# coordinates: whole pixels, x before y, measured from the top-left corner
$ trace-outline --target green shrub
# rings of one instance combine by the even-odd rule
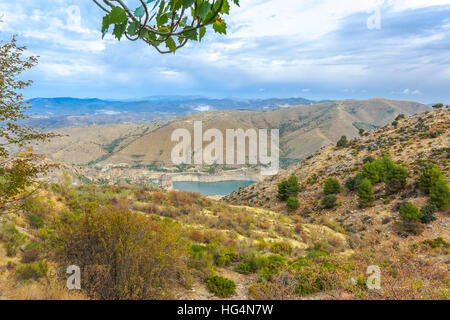
[[[421,208],[421,213],[422,211],[423,217],[421,218],[421,222],[425,224],[427,224],[436,220],[435,214],[437,211],[437,206],[432,203],[430,203],[425,206]]]
[[[359,203],[362,208],[364,208],[372,206],[375,200],[375,198],[372,191],[372,184],[370,180],[366,178],[364,178],[361,182],[358,188],[358,191]]]
[[[340,184],[338,179],[334,178],[330,178],[326,180],[324,184],[324,192],[326,195],[337,194],[340,192]]]
[[[360,184],[364,177],[362,173],[358,173],[355,177],[351,177],[346,180],[345,185],[347,189],[351,191],[355,191],[358,190]]]
[[[431,164],[425,167],[423,172],[419,178],[418,185],[420,189],[424,191],[428,194],[431,192],[431,189],[435,184],[443,175],[439,167],[433,164]]]
[[[295,197],[294,196],[290,196],[287,201],[287,207],[290,211],[294,211],[298,209],[300,205],[300,204],[299,200]]]
[[[32,280],[37,280],[43,277],[47,274],[48,270],[48,264],[44,261],[37,261],[39,262],[34,262],[22,265],[17,268],[15,274],[19,281],[24,281],[34,279]]]
[[[38,215],[31,215],[27,217],[32,227],[38,229],[42,228],[44,226],[44,222],[43,218]]]
[[[400,216],[402,220],[407,221],[420,221],[423,217],[423,213],[421,213],[420,209],[411,203],[407,203],[402,206],[399,209]]]
[[[284,255],[289,255],[291,254],[293,249],[292,248],[290,244],[286,242],[275,242],[270,246],[270,250],[272,253]]]
[[[444,107],[445,106],[441,103],[436,103],[438,104],[434,104],[432,107],[436,109],[440,109]]]
[[[19,248],[25,241],[25,236],[20,233],[17,229],[13,223],[8,223],[0,226],[0,240],[4,241],[3,245],[6,251],[6,255],[9,257],[12,257],[16,255]]]
[[[277,196],[280,200],[285,201],[289,199],[289,197],[294,196],[292,197],[297,197],[300,190],[300,186],[299,186],[297,177],[293,175],[287,180],[281,182],[278,186],[278,194]]]
[[[430,193],[430,199],[431,203],[435,204],[439,209],[445,209],[449,206],[450,202],[450,190],[448,184],[448,182],[442,175],[435,183],[431,188]]]
[[[338,142],[337,143],[337,147],[344,147],[348,144],[348,140],[346,136],[342,136]]]
[[[399,191],[405,187],[407,183],[408,171],[407,169],[401,166],[395,166],[390,172],[390,173],[387,180],[386,188],[389,193],[393,193]]]
[[[208,288],[210,292],[222,298],[227,298],[235,294],[236,284],[231,280],[224,277],[219,276],[215,275],[211,275],[207,281]]]
[[[255,271],[253,270],[249,262],[241,262],[237,264],[236,268],[237,272],[241,273],[242,274],[247,275]]]
[[[334,208],[336,205],[337,199],[336,195],[332,194],[329,194],[323,198],[321,203],[324,208],[329,209]]]
[[[450,244],[447,242],[441,237],[440,237],[433,240],[426,240],[423,242],[433,248],[438,248],[442,246],[447,248],[448,246],[449,248]]]

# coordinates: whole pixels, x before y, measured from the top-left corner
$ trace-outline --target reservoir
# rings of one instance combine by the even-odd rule
[[[236,180],[232,181],[208,182],[199,182],[187,181],[173,182],[173,187],[175,190],[184,191],[198,192],[204,195],[217,195],[224,196],[229,194],[241,187],[245,187],[256,183],[256,181],[241,181]]]

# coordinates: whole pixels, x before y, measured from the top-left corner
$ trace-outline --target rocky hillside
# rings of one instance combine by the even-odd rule
[[[360,129],[369,130],[382,126],[392,121],[399,114],[410,115],[426,111],[429,107],[415,102],[395,101],[379,98],[362,101],[341,101],[281,108],[264,112],[239,110],[219,111],[190,115],[184,118],[144,125],[123,124],[62,129],[58,132],[68,135],[39,148],[42,153],[49,155],[55,160],[71,164],[98,164],[102,166],[123,164],[134,165],[152,165],[157,164],[163,166],[171,165],[171,151],[175,145],[171,140],[171,134],[175,129],[184,128],[193,131],[193,120],[202,120],[204,132],[210,128],[216,128],[225,132],[226,129],[279,128],[282,163],[286,165],[298,162],[322,147],[336,142],[339,136],[356,137]]]

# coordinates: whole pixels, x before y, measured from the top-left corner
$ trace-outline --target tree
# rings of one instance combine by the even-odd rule
[[[294,196],[290,196],[288,199],[286,204],[288,209],[291,211],[294,211],[298,209],[300,205],[300,204],[299,200],[295,197]]]
[[[390,173],[388,177],[388,182],[387,180],[386,188],[389,193],[392,193],[397,192],[405,187],[407,183],[408,171],[407,169],[401,166],[395,166]]]
[[[160,53],[173,53],[184,46],[190,41],[201,41],[206,34],[207,28],[211,26],[215,33],[226,34],[227,26],[222,16],[230,13],[230,1],[239,7],[239,0],[143,0],[139,0],[139,6],[133,10],[123,0],[94,0],[92,1],[107,14],[103,18],[101,31],[104,37],[113,25],[112,33],[119,41],[123,36],[131,41],[141,40],[154,48]],[[166,49],[160,47],[164,44]]]
[[[330,194],[326,196],[322,199],[322,206],[327,209],[331,209],[335,207],[336,206],[337,198],[335,194]]]
[[[432,107],[436,109],[440,109],[443,108],[444,105],[441,103],[436,103],[438,104],[434,104]]]
[[[360,128],[359,131],[359,135],[362,135],[360,136],[364,135],[365,131],[363,128]]]
[[[346,136],[342,136],[338,142],[337,143],[337,147],[343,147],[347,145],[348,144],[348,140]]]
[[[407,222],[418,221],[419,221],[423,218],[423,214],[418,207],[411,203],[407,203],[405,204],[399,208],[399,211],[401,219]]]
[[[442,176],[434,183],[430,190],[430,199],[431,203],[435,204],[439,209],[446,209],[450,204],[450,190],[448,185],[448,181]]]
[[[338,179],[334,178],[330,178],[326,180],[324,184],[324,193],[327,195],[338,194],[340,191],[340,184]]]
[[[437,212],[437,208],[435,204],[430,203],[425,206],[421,208],[421,212],[423,215],[423,217],[421,219],[422,223],[426,224],[432,222],[436,220],[435,213]]]
[[[372,191],[372,184],[369,179],[365,178],[361,181],[361,182],[358,188],[358,192],[359,202],[360,206],[364,208],[372,206],[375,200],[375,198]]]
[[[424,170],[419,178],[418,184],[419,188],[429,194],[433,186],[443,175],[439,167],[433,164],[429,164],[431,165],[426,166]]]
[[[36,65],[37,61],[36,57],[23,58],[26,47],[17,46],[17,41],[14,36],[10,42],[0,42],[0,214],[15,211],[22,200],[31,195],[34,191],[24,194],[34,183],[37,176],[47,172],[56,166],[45,162],[43,157],[34,153],[32,146],[40,142],[44,142],[57,135],[50,133],[42,133],[20,123],[29,117],[25,112],[29,107],[25,102],[20,91],[30,86],[33,82],[20,80],[22,73]]]
[[[358,190],[359,186],[364,177],[361,171],[355,177],[351,177],[346,180],[345,185],[350,191],[354,191]]]
[[[292,197],[297,197],[300,190],[300,186],[299,186],[297,177],[293,175],[287,180],[281,182],[278,186],[278,193],[277,197],[281,200],[284,201],[288,200],[289,197],[294,196]]]

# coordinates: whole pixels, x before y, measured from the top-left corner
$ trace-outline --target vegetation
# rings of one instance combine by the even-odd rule
[[[108,32],[111,26],[113,26],[112,34],[119,40],[124,37],[132,41],[142,40],[150,46],[154,48],[160,53],[169,53],[174,52],[187,44],[189,40],[194,41],[201,41],[205,35],[208,27],[211,27],[217,33],[226,34],[227,27],[226,23],[223,19],[223,15],[229,14],[231,1],[225,0],[216,1],[206,0],[202,0],[196,1],[192,0],[172,1],[157,1],[153,4],[154,1],[141,1],[139,7],[135,8],[130,8],[122,1],[117,2],[117,6],[115,6],[108,1],[93,0],[101,9],[107,13],[103,18],[102,29],[103,37]],[[235,5],[239,5],[239,0],[231,0]],[[160,48],[164,44],[167,50]]]
[[[334,178],[330,178],[326,180],[324,184],[324,194],[329,195],[338,194],[340,191],[340,184],[338,179]]]
[[[428,164],[424,169],[422,173],[419,178],[418,184],[419,188],[426,192],[428,195],[431,191],[431,189],[442,176],[442,173],[438,166],[437,166],[433,164]]]
[[[337,143],[337,147],[344,147],[348,144],[348,140],[346,136],[342,136]]]
[[[438,209],[435,204],[430,203],[425,206],[421,208],[421,212],[423,215],[423,217],[421,219],[422,223],[427,224],[432,222],[436,220],[435,213],[436,213]]]
[[[300,190],[300,186],[299,186],[297,177],[295,176],[291,176],[288,180],[282,181],[278,186],[278,194],[277,196],[279,200],[285,201],[289,199],[291,197],[297,197]]]
[[[335,207],[336,205],[337,199],[336,195],[332,194],[330,194],[326,196],[322,199],[322,206],[327,209],[330,209]]]
[[[236,285],[233,281],[223,277],[215,275],[211,275],[207,281],[207,283],[209,291],[222,298],[227,298],[231,296],[235,293]]]
[[[402,220],[410,222],[411,221],[420,221],[423,217],[424,216],[420,209],[411,203],[409,202],[399,208],[400,218],[401,216]]]
[[[430,193],[430,199],[431,203],[435,204],[439,209],[446,209],[450,204],[450,189],[448,185],[448,181],[444,177],[440,177],[434,184],[431,188]]]
[[[300,205],[300,204],[299,200],[295,197],[294,196],[290,196],[288,199],[286,204],[288,209],[291,211],[294,211],[298,209]]]
[[[362,208],[364,208],[372,206],[375,200],[375,198],[372,191],[372,184],[370,180],[366,178],[364,178],[359,185],[358,190],[359,203]]]

